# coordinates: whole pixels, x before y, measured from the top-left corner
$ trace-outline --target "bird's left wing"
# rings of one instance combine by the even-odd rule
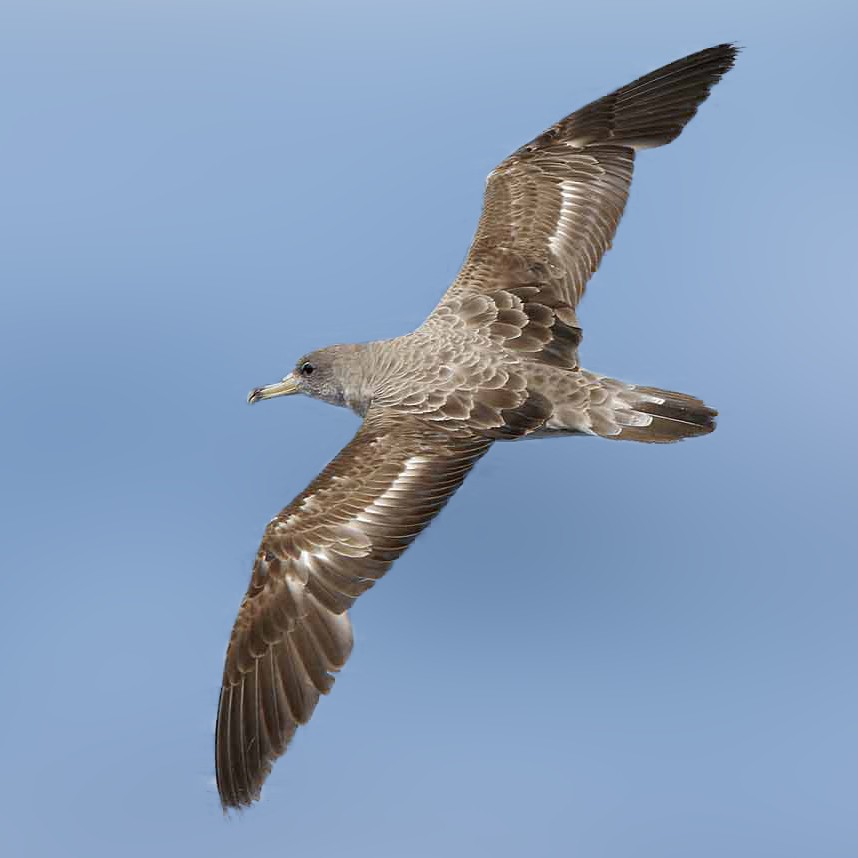
[[[503,161],[488,177],[482,214],[470,251],[458,276],[435,313],[465,315],[490,312],[486,301],[468,299],[483,294],[496,299],[493,313],[508,335],[506,347],[561,366],[577,366],[577,346],[581,336],[575,312],[589,279],[610,246],[626,204],[637,150],[668,144],[679,135],[720,78],[732,67],[738,49],[726,43],[691,55],[652,72],[567,116]]]
[[[436,515],[492,441],[483,438],[452,434],[412,416],[370,410],[359,432],[308,488],[268,524],[258,552],[248,590],[240,608],[227,652],[216,729],[216,774],[223,808],[246,806],[256,799],[273,763],[285,750],[297,726],[308,721],[321,694],[330,691],[335,673],[345,664],[352,646],[351,626],[346,612],[358,595],[371,587]]]
[[[511,275],[514,285],[524,277],[532,281],[551,281],[557,297],[574,309],[613,238],[625,206],[631,181],[636,150],[665,145],[677,138],[720,78],[732,67],[738,50],[732,44],[722,44],[690,55],[651,72],[572,113],[504,160],[488,177],[481,220],[466,262],[450,291],[494,291]]]

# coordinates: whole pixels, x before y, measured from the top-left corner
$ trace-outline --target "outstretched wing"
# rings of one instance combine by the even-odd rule
[[[654,71],[569,115],[502,162],[488,178],[482,215],[470,252],[458,277],[442,301],[442,306],[461,300],[461,292],[493,293],[506,288],[525,290],[521,302],[546,308],[562,323],[574,327],[574,310],[612,240],[627,201],[636,150],[663,145],[675,139],[708,95],[712,86],[732,67],[738,49],[726,43],[689,56]]]
[[[303,493],[268,524],[259,549],[248,589],[234,626],[226,658],[216,729],[216,774],[223,808],[246,806],[259,797],[261,787],[275,760],[284,752],[298,725],[309,721],[319,697],[330,690],[336,672],[345,664],[352,646],[351,626],[346,611],[358,596],[374,584],[439,511],[491,443],[488,439],[453,435],[409,415],[392,415],[370,411],[356,436]]]

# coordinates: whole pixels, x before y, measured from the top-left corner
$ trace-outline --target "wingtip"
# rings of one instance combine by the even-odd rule
[[[700,50],[670,64],[670,66],[681,64],[689,66],[702,65],[714,61],[716,65],[717,80],[734,67],[737,58],[744,48],[736,42],[725,42],[714,46]]]
[[[739,55],[744,49],[744,47],[735,42],[726,42],[716,46],[710,50],[715,51],[723,57],[724,65],[721,73],[722,75],[733,68]]]

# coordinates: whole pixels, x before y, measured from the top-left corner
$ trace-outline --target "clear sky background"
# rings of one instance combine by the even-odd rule
[[[858,851],[856,464],[856,80],[854,4],[844,2],[438,2],[50,2],[5,0],[1,13],[0,301],[2,705],[0,717],[0,841],[7,856],[498,856],[854,858]],[[353,612],[357,646],[350,663],[268,782],[261,805],[224,820],[213,784],[213,724],[225,646],[264,524],[331,459],[359,425],[351,413],[301,398],[246,407],[247,389],[279,379],[301,353],[325,343],[394,336],[419,324],[456,273],[478,219],[484,177],[499,160],[561,116],[658,65],[727,39],[746,49],[678,142],[641,156],[626,217],[582,308],[584,366],[618,377],[699,394],[722,412],[715,435],[666,448],[583,439],[496,446],[433,526]]]

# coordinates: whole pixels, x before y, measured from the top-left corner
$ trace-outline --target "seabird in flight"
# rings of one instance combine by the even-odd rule
[[[227,651],[216,728],[216,777],[223,808],[243,807],[256,800],[275,760],[284,753],[297,727],[309,721],[320,695],[327,693],[351,652],[352,632],[347,612],[357,597],[373,585],[435,516],[495,441],[582,435],[645,442],[669,442],[713,432],[716,412],[693,396],[619,381],[580,368],[578,350],[582,335],[576,312],[586,284],[611,242],[625,206],[637,151],[673,142],[736,58],[736,47],[725,43],[671,63],[572,113],[503,161],[489,176],[477,233],[458,277],[423,324],[414,332],[389,340],[324,348],[302,357],[283,381],[251,391],[249,402],[300,393],[352,409],[365,419],[355,437],[306,489],[266,526],[248,588],[240,607]]]

